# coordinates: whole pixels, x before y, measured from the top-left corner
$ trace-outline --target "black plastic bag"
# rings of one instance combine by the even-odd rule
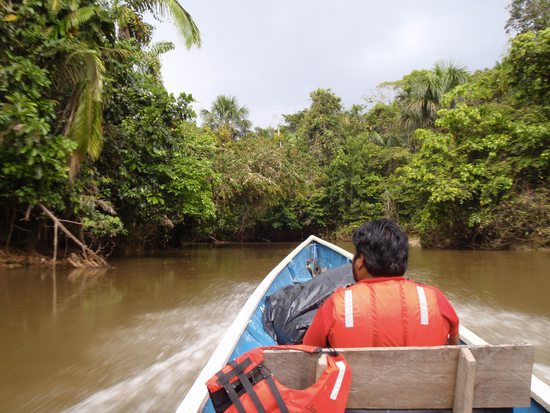
[[[320,306],[337,288],[349,286],[355,282],[353,277],[351,264],[346,264],[327,271],[319,275],[311,280],[301,284],[286,286],[266,298],[266,306],[263,316],[263,323],[266,332],[280,344],[295,344],[301,342],[314,317],[317,310]]]

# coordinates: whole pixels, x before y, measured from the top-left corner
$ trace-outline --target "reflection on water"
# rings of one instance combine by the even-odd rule
[[[54,275],[48,270],[26,269],[0,273],[0,411],[141,412],[174,410],[237,312],[260,281],[296,244],[273,244],[261,246],[231,246],[213,249],[197,247],[155,257],[126,259],[115,262],[115,268],[95,272],[59,270]],[[446,293],[455,305],[463,323],[491,343],[527,342],[537,345],[535,371],[550,383],[550,307],[547,303],[550,290],[550,254],[543,252],[483,252],[427,251],[412,249],[409,276],[415,280],[436,285]],[[344,243],[343,247],[351,251],[352,244]]]
[[[274,248],[194,248],[153,258],[125,259],[114,263],[116,267],[101,274],[79,274],[58,269],[54,278],[50,271],[30,269],[6,272],[0,275],[0,365],[0,411],[100,411],[109,412],[174,410],[232,319],[265,274],[287,254],[289,245],[281,245]]]

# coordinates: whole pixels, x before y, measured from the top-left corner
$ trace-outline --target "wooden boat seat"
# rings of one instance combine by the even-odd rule
[[[386,348],[338,349],[345,357],[352,370],[352,380],[347,409],[451,409],[455,412],[471,412],[473,408],[501,408],[530,406],[531,400],[531,378],[534,356],[534,345],[484,345],[474,346],[410,347]],[[292,388],[305,388],[313,384],[324,367],[325,356],[294,351],[270,350],[265,352],[265,363],[282,385]]]

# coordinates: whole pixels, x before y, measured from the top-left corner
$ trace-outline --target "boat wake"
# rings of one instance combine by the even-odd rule
[[[100,411],[107,412],[126,411],[145,412],[169,409],[170,404],[162,401],[174,398],[174,387],[180,387],[182,396],[184,393],[185,383],[177,378],[186,377],[193,367],[185,361],[194,356],[200,356],[201,348],[189,348],[161,362],[156,363],[137,375],[120,382],[108,388],[98,391],[79,403],[63,411],[67,413],[84,412],[95,412]],[[179,381],[179,386],[173,385]],[[173,407],[177,403],[172,403]]]
[[[463,324],[490,344],[530,344],[535,345],[535,361],[533,371],[540,379],[550,385],[550,350],[548,344],[550,340],[550,318],[544,317],[534,317],[526,313],[505,311],[500,311],[477,302],[471,305],[465,304],[455,306]]]
[[[63,413],[112,412],[134,411],[139,412],[174,411],[189,388],[198,373],[225,332],[225,328],[230,324],[232,315],[239,310],[254,285],[235,288],[235,294],[220,307],[218,300],[201,304],[199,308],[186,307],[156,314],[150,314],[140,320],[138,332],[120,331],[119,339],[132,337],[140,343],[133,343],[128,351],[132,354],[117,356],[126,359],[131,355],[135,356],[145,351],[139,349],[140,345],[145,346],[147,351],[156,354],[157,361],[136,371],[126,374],[127,378],[93,393],[78,403],[64,410]],[[96,357],[111,354],[114,342],[105,343],[105,350],[97,349]],[[116,369],[117,361],[112,359],[97,361],[105,365],[101,369],[107,369],[106,362],[111,361],[111,369]],[[167,347],[160,344],[163,340],[171,343]],[[216,321],[207,322],[206,318]]]
[[[254,284],[241,284],[223,294],[224,298],[218,296],[206,303],[197,303],[173,310],[142,315],[134,325],[121,330],[93,348],[88,356],[96,360],[99,370],[113,372],[117,377],[112,385],[107,381],[103,382],[104,387],[84,396],[81,401],[64,410],[65,413],[112,412],[134,411],[138,412],[175,411],[198,373],[223,335],[233,316],[240,308],[255,286]],[[456,306],[462,322],[469,328],[490,343],[527,343],[536,345],[534,373],[545,382],[550,383],[550,365],[540,360],[550,360],[550,348],[546,347],[550,339],[550,319],[531,316],[523,313],[500,311],[475,303],[475,305],[464,304]],[[133,360],[149,360],[136,368]],[[113,356],[113,348],[118,348],[118,355]]]

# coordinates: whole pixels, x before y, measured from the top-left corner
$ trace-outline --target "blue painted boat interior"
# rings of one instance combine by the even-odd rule
[[[529,407],[515,408],[513,410],[514,413],[528,413],[526,412],[533,413],[547,413],[547,410],[536,401],[533,399],[531,399],[531,404]]]
[[[230,358],[231,360],[250,350],[257,347],[278,344],[264,331],[262,317],[265,307],[266,297],[278,291],[279,289],[288,285],[302,283],[311,279],[311,276],[306,266],[308,259],[313,259],[324,271],[350,262],[347,258],[333,250],[323,245],[313,242],[308,245],[297,254],[294,258],[277,276],[257,307],[254,313],[233,352]]]
[[[262,315],[265,308],[266,297],[274,293],[284,286],[302,283],[311,279],[311,275],[307,268],[307,260],[312,259],[323,271],[346,264],[350,262],[348,258],[330,248],[316,242],[312,242],[304,247],[281,271],[274,280],[267,292],[261,300],[257,307],[246,328],[243,332],[233,352],[230,357],[231,360],[252,349],[262,346],[277,345],[276,341],[267,334],[263,328]],[[215,413],[214,409],[209,399],[203,410],[204,413]]]
[[[289,264],[282,269],[258,305],[246,328],[243,332],[233,352],[230,357],[231,360],[252,349],[262,346],[277,345],[277,343],[264,331],[262,319],[262,315],[265,308],[266,297],[272,294],[281,288],[288,285],[302,283],[311,279],[311,275],[306,266],[309,259],[313,259],[323,271],[346,264],[352,261],[338,252],[324,245],[313,242],[304,247],[293,259]],[[533,399],[531,405],[531,407],[517,408],[509,409],[516,413],[543,413],[548,411]],[[204,413],[215,413],[212,403],[208,400],[203,410]]]

